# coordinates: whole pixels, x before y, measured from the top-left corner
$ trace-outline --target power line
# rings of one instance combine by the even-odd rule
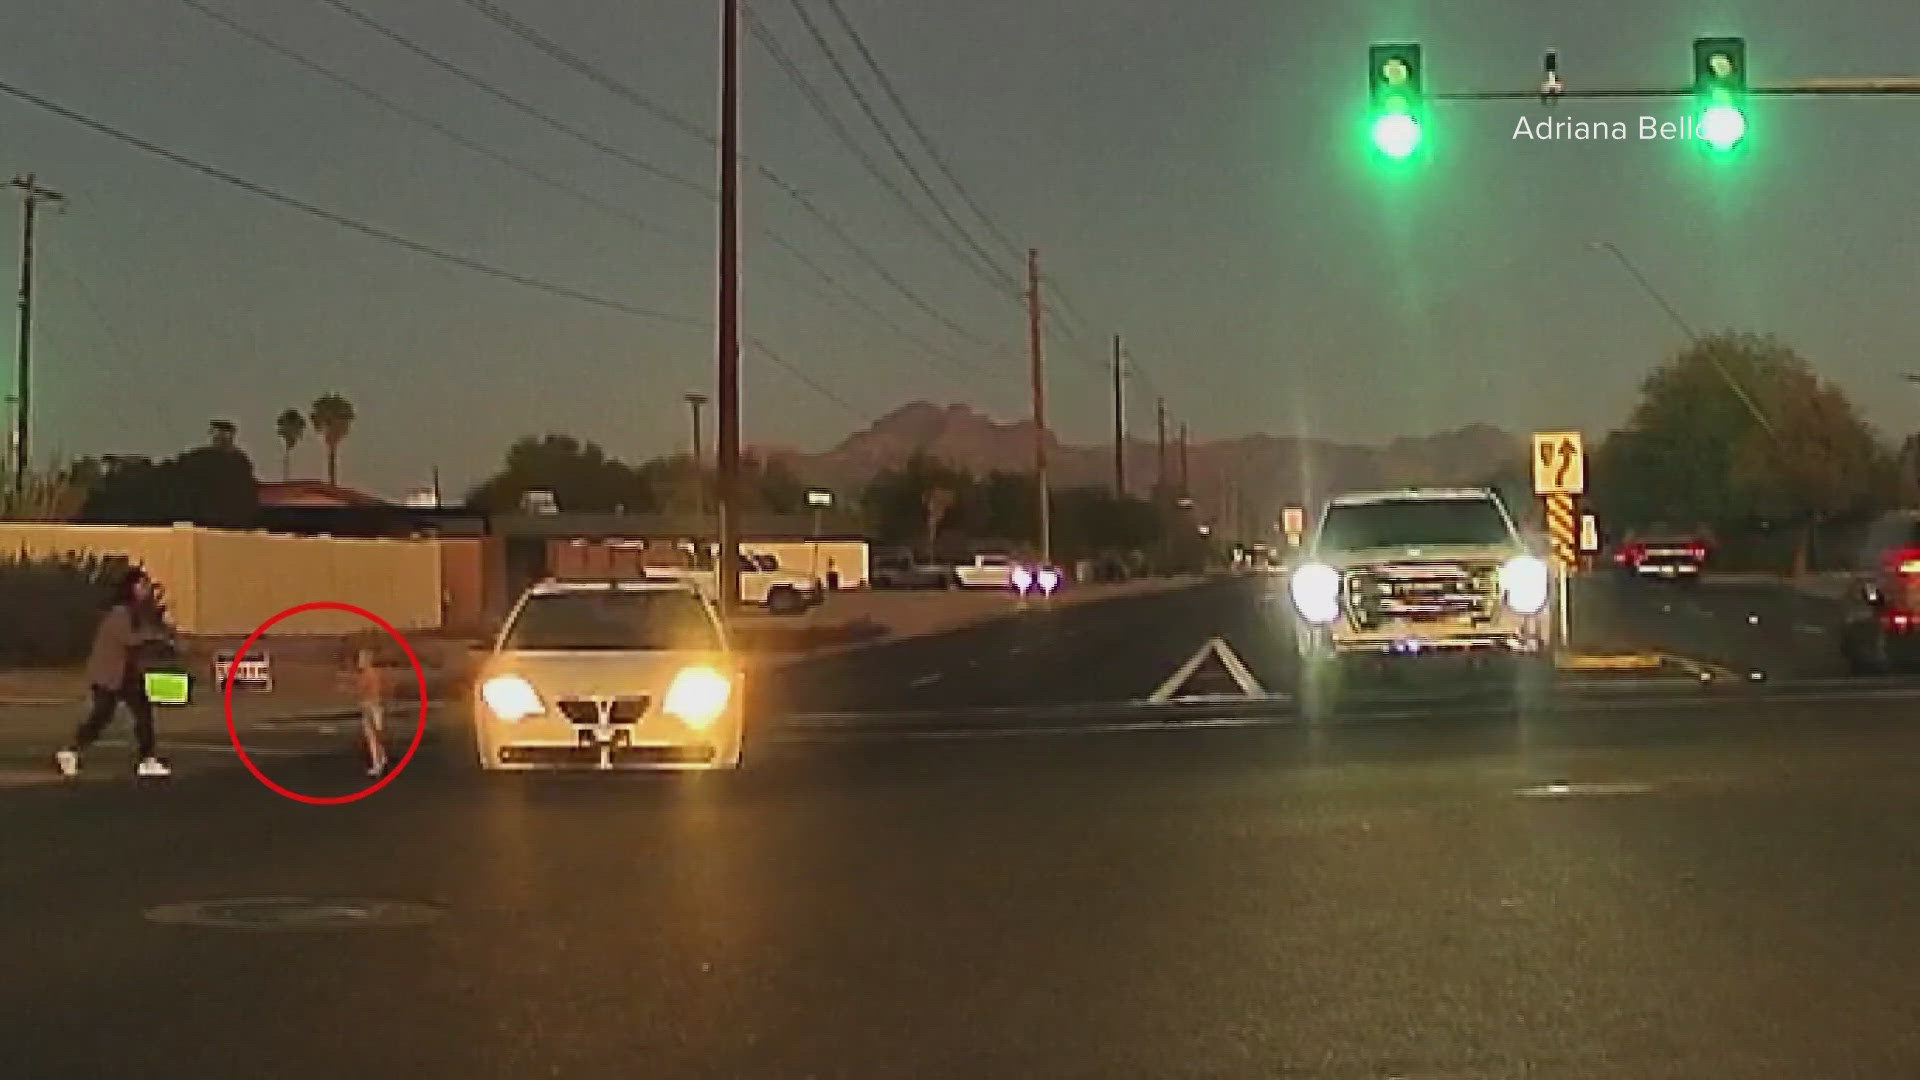
[[[536,168],[472,140],[438,121],[370,88],[197,0],[178,0],[182,4],[247,39],[345,88],[410,121],[434,131],[457,145],[506,167],[517,173],[640,228],[692,244],[704,243],[692,234],[652,222],[617,205],[597,197],[567,182],[548,175]]]
[[[463,0],[467,5],[529,43],[556,61],[638,107],[679,131],[712,146],[716,145],[714,137],[701,125],[654,101],[625,84],[613,78],[489,0]]]
[[[662,106],[532,28],[486,0],[463,0],[504,28],[609,91],[634,104],[711,147],[717,146],[717,140],[700,126]],[[812,216],[866,265],[921,311],[961,337],[993,352],[1006,353],[1006,347],[989,341],[963,327],[933,307],[891,272],[798,188],[771,169],[742,155],[741,161]],[[355,15],[393,40],[406,40],[360,13]],[[352,10],[343,0],[323,0],[344,10]],[[409,42],[407,47],[430,57],[422,48]],[[451,68],[449,62],[433,57],[435,64]],[[709,189],[699,188],[711,200],[714,196]]]
[[[857,419],[865,421],[877,414],[857,408],[816,380],[802,368],[787,360],[758,337],[751,337],[748,344],[791,374],[798,380],[823,397],[837,405]]]
[[[950,211],[900,145],[883,119],[874,108],[804,6],[803,0],[791,0],[791,5],[805,28],[894,157],[941,216],[979,260],[979,268],[984,268],[988,283],[1016,300],[1021,294],[1020,284],[988,254]]]
[[[827,0],[828,6],[885,93],[927,155],[1010,258],[1017,262],[1023,254],[977,202],[915,119],[896,89],[837,0]]]
[[[121,142],[283,206],[295,209],[351,231],[466,269],[568,299],[638,317],[701,329],[712,327],[708,320],[651,310],[496,267],[476,259],[434,247],[291,196],[194,159],[118,129],[12,84],[0,82],[0,91]],[[869,415],[854,407],[758,338],[750,343],[763,354],[826,399],[864,419]]]
[[[711,202],[718,197],[704,184],[659,166],[612,146],[509,93],[386,26],[344,0],[320,0],[381,36],[485,93],[605,154],[616,158],[641,171],[671,184],[695,192]]]
[[[204,163],[101,122],[10,83],[0,82],[1,91],[107,136],[260,197],[361,234],[469,270],[511,282],[543,292],[638,317],[692,327],[706,326],[702,320],[646,308],[494,266],[482,261],[421,242],[316,205]]]
[[[689,233],[659,225],[468,138],[433,119],[355,81],[285,45],[195,0],[180,0],[184,4],[246,38],[366,98],[404,118],[433,130],[459,145],[626,222],[692,247],[706,249],[708,242]],[[773,234],[768,234],[811,271],[839,291],[862,312],[922,350],[952,357],[901,327],[805,256],[803,252]],[[832,302],[834,297],[788,274],[775,270],[763,271],[819,299]]]
[[[846,127],[819,91],[808,80],[768,27],[749,9],[747,14],[750,27],[755,37],[798,89],[811,108],[828,126],[839,140],[860,162],[865,169],[919,225],[938,241],[964,266],[977,275],[979,271],[969,256],[958,247],[947,233],[940,229],[879,165]],[[988,279],[989,287],[998,290],[998,285]]]

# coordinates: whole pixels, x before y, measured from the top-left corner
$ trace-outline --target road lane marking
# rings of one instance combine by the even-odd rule
[[[913,688],[919,688],[931,685],[944,677],[944,673],[940,672],[934,672],[916,679],[908,685]]]
[[[1271,717],[1225,717],[1189,720],[1167,719],[1068,725],[1006,727],[876,730],[861,732],[864,741],[978,740],[1029,736],[1054,736],[1084,734],[1111,734],[1268,726],[1281,722]],[[833,741],[833,736],[822,734],[788,734],[780,736],[780,741],[789,742]]]

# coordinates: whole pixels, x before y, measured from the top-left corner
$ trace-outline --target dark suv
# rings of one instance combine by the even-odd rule
[[[1841,646],[1850,668],[1861,674],[1920,668],[1920,511],[1899,511],[1880,518],[1869,530],[1852,571],[1855,580],[1848,596]]]

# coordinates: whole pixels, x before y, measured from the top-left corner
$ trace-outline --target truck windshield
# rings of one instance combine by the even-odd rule
[[[509,630],[504,647],[509,650],[556,651],[717,651],[720,647],[718,633],[703,604],[689,592],[660,590],[556,593],[529,597]]]
[[[1508,524],[1495,503],[1486,499],[1446,499],[1423,501],[1402,501],[1332,506],[1327,512],[1317,546],[1322,551],[1356,551],[1374,548],[1425,545],[1497,544],[1507,542],[1511,537]]]

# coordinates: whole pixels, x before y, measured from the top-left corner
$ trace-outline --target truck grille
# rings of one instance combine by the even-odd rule
[[[1345,578],[1346,607],[1351,620],[1363,629],[1388,621],[1431,622],[1464,618],[1483,620],[1493,617],[1498,599],[1498,569],[1495,565],[1452,562],[1391,563],[1349,571]]]
[[[635,696],[600,700],[584,699],[564,699],[558,702],[558,708],[571,723],[579,725],[620,724],[637,723],[645,715],[650,699],[644,696]]]

